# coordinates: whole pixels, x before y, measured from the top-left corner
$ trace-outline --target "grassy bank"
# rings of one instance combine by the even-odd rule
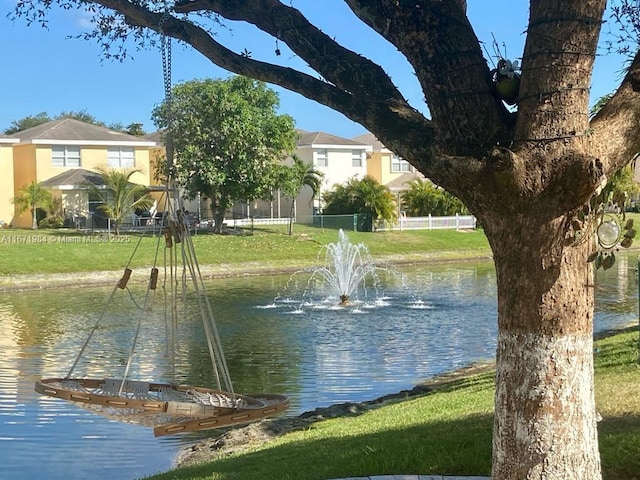
[[[416,474],[489,475],[491,464],[492,407],[494,387],[494,371],[489,371],[458,380],[440,382],[434,386],[433,392],[417,398],[388,404],[357,415],[313,423],[307,429],[287,434],[260,446],[213,461],[179,469],[150,478],[157,480],[203,479],[220,480],[309,480],[384,474]],[[636,363],[638,331],[634,329],[597,341],[595,353],[597,408],[604,419],[598,424],[604,480],[631,480],[640,478],[640,372]]]
[[[148,235],[141,239],[139,234],[124,234],[117,237],[110,237],[105,234],[86,234],[71,230],[42,230],[0,229],[0,276],[23,274],[39,274],[122,270],[137,247],[137,251],[132,263],[133,268],[151,265],[159,239]],[[193,238],[200,265],[216,265],[259,263],[267,267],[306,266],[316,264],[321,247],[337,240],[337,231],[296,225],[293,236],[286,235],[286,226],[244,231],[242,235],[215,235],[199,232]],[[453,230],[415,231],[370,233],[364,232],[348,232],[349,240],[354,243],[365,243],[374,259],[389,257],[401,258],[405,261],[419,260],[426,256],[438,254],[441,258],[460,258],[489,255],[489,246],[482,230],[460,232]]]

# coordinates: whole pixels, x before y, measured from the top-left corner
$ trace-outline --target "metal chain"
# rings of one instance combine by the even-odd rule
[[[173,131],[173,113],[171,67],[172,63],[171,48],[171,38],[163,32],[163,26],[171,16],[169,13],[165,13],[160,20],[159,27],[161,34],[161,43],[162,63],[166,113],[167,125],[165,136],[165,142],[167,169],[167,173],[169,177],[169,183],[172,176],[174,160]]]
[[[171,74],[171,65],[172,61],[171,54],[171,38],[166,35],[167,34],[162,33],[161,41],[162,43],[161,47],[162,59],[163,76],[165,95],[165,100],[170,101],[172,95]],[[160,22],[160,30],[161,30],[169,15],[165,13]]]

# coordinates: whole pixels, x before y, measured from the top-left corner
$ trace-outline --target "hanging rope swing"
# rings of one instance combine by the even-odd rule
[[[174,157],[172,128],[171,43],[169,37],[162,34],[162,54],[165,100],[169,120],[165,137],[167,180],[158,205],[162,205],[162,216],[160,220],[164,235],[157,235],[156,248],[144,295],[138,300],[128,284],[135,275],[131,265],[140,244],[147,235],[141,235],[125,268],[122,276],[114,286],[102,311],[86,339],[67,374],[62,378],[41,379],[35,383],[35,392],[80,404],[97,413],[126,422],[153,427],[156,436],[216,428],[247,423],[281,413],[289,407],[289,398],[277,394],[239,395],[234,391],[219,335],[196,256],[188,224],[173,174]],[[95,335],[100,329],[116,297],[126,291],[129,300],[138,311],[138,319],[124,370],[119,378],[82,378],[74,375]],[[212,375],[216,383],[216,388],[181,385],[176,381],[176,354],[179,328],[178,307],[187,299],[197,304],[212,365]],[[129,379],[130,374],[139,346],[140,335],[148,314],[162,305],[166,336],[166,353],[171,372],[172,381],[168,383]],[[154,227],[147,225],[144,232],[153,234]],[[163,16],[160,27],[169,18],[168,14]]]

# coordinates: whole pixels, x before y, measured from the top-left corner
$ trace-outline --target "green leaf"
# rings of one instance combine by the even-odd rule
[[[609,255],[604,258],[602,262],[602,266],[603,270],[607,270],[613,266],[615,262],[615,255],[611,252]]]
[[[633,219],[629,219],[626,223],[624,228],[625,230],[629,230],[633,229],[634,221]]]
[[[591,253],[587,259],[588,264],[589,263],[594,261],[600,254],[600,252],[596,250],[592,254]]]
[[[622,248],[628,248],[632,245],[633,241],[633,239],[628,237],[625,237],[620,244]]]
[[[632,229],[628,231],[624,234],[625,239],[626,238],[632,239],[635,238],[637,232],[635,232],[637,231]]]
[[[601,253],[599,251],[598,254],[595,259],[595,266],[596,270],[600,268],[603,262],[603,257]]]

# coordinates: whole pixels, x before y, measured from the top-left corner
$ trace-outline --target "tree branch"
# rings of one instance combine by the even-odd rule
[[[585,0],[580,2],[565,0],[539,0],[531,3],[529,26],[522,63],[522,72],[518,104],[519,112],[515,139],[542,139],[578,136],[584,135],[587,131],[590,82],[600,28],[606,0]]]
[[[459,153],[481,157],[491,145],[501,142],[507,142],[512,138],[511,129],[513,123],[510,115],[493,90],[489,69],[480,49],[480,45],[465,14],[465,1],[424,0],[419,2],[399,2],[395,0],[345,0],[355,15],[398,48],[406,57],[414,69],[424,92],[433,121],[438,127],[438,139],[449,148],[455,144]],[[468,114],[477,111],[478,115]],[[466,144],[465,150],[459,149]]]
[[[243,0],[184,0],[176,3],[175,12],[185,13],[203,10],[214,12],[230,20],[244,21],[254,25],[261,30],[286,43],[294,53],[305,60],[314,70],[322,75],[329,82],[355,96],[365,96],[369,99],[404,101],[403,97],[383,69],[370,60],[343,47],[313,25],[295,8],[289,7],[276,0],[254,0],[250,2]]]
[[[640,122],[640,50],[635,56],[619,88],[613,96],[592,120],[590,126],[592,130],[592,144],[604,164],[604,172],[608,175],[630,162],[640,151],[640,137],[637,133]]]
[[[373,131],[379,131],[381,125],[394,125],[394,130],[421,131],[416,140],[423,142],[422,146],[433,143],[433,129],[430,122],[404,101],[397,91],[391,92],[388,87],[384,92],[396,94],[380,98],[369,98],[366,102],[361,98],[362,92],[368,90],[368,84],[352,82],[351,87],[356,91],[357,95],[335,85],[317,79],[309,75],[290,68],[259,61],[233,52],[214,40],[206,30],[188,21],[161,13],[152,12],[127,0],[91,0],[96,3],[120,13],[125,17],[127,23],[133,26],[141,26],[188,43],[215,64],[229,71],[281,86],[336,110]]]
[[[281,86],[338,111],[364,126],[395,152],[419,168],[426,175],[440,180],[446,188],[453,179],[469,178],[466,184],[471,185],[475,182],[475,170],[469,167],[469,162],[442,160],[441,151],[454,152],[457,144],[478,146],[475,140],[466,143],[453,138],[444,146],[437,136],[433,124],[406,102],[381,68],[369,60],[342,47],[314,27],[295,9],[286,7],[276,0],[257,0],[250,2],[242,0],[200,0],[180,3],[177,8],[180,12],[213,12],[231,20],[246,20],[297,49],[301,57],[320,70],[332,83],[327,83],[297,70],[255,60],[231,51],[219,43],[203,28],[189,21],[166,13],[154,12],[129,0],[89,0],[121,14],[129,25],[148,28],[160,34],[164,34],[189,44],[215,64],[229,71]],[[481,117],[484,112],[475,109]]]

